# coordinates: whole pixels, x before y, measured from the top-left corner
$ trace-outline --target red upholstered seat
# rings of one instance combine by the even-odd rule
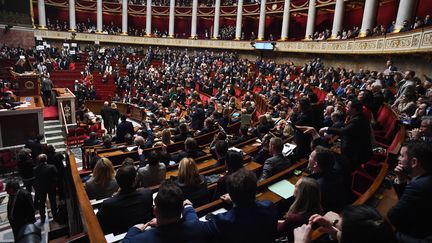
[[[362,196],[362,194],[366,192],[372,184],[374,180],[374,178],[366,173],[362,171],[357,170],[353,173],[352,180],[352,186],[351,188],[353,193],[358,196]]]

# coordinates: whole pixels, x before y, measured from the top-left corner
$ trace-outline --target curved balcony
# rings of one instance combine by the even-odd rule
[[[346,40],[320,41],[298,41],[276,42],[275,51],[282,52],[309,53],[332,54],[390,54],[405,53],[432,52],[432,27],[407,32],[394,34],[381,37],[361,38]],[[99,43],[112,43],[131,44],[161,46],[171,46],[193,48],[228,49],[248,51],[255,50],[250,41],[199,40],[189,39],[163,38],[154,38],[127,36],[111,35],[80,33],[75,33],[74,40]],[[72,33],[46,30],[34,30],[35,37],[41,37],[45,39],[72,40]]]

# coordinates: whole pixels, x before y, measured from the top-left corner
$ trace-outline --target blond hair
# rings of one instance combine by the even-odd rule
[[[115,171],[112,163],[109,159],[105,158],[100,158],[97,162],[94,169],[93,170],[93,179],[96,184],[105,185],[111,181],[114,177],[115,175]]]
[[[202,180],[198,171],[198,169],[194,160],[195,159],[189,158],[184,158],[180,161],[178,173],[179,182],[184,184],[187,185],[201,184]]]
[[[171,141],[171,134],[170,129],[164,129],[162,132],[161,137],[161,141],[166,145],[173,143]]]

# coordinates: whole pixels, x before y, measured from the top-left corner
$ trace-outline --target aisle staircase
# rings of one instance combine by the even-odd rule
[[[66,148],[64,141],[65,140],[60,122],[60,120],[51,120],[47,121],[44,121],[45,139],[47,144],[50,144],[54,146],[56,150],[56,152],[65,152]]]

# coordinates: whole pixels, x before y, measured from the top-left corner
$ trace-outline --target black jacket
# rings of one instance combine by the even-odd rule
[[[128,133],[132,135],[134,134],[134,130],[132,122],[126,121],[124,122],[120,122],[117,127],[116,136],[116,142],[119,143],[123,143],[124,141],[124,136]]]
[[[371,157],[372,153],[371,128],[368,119],[361,114],[357,114],[352,117],[342,128],[336,128],[332,127],[328,128],[327,133],[339,135],[341,138],[341,150],[342,154],[352,162],[352,169],[354,170],[361,164],[366,162]]]
[[[104,201],[100,209],[97,214],[98,219],[105,234],[113,233],[116,234],[127,232],[129,228],[138,223],[145,223],[152,219],[153,215],[152,213],[153,207],[153,200],[151,191],[147,189],[140,189],[132,192],[121,192],[117,195]]]

